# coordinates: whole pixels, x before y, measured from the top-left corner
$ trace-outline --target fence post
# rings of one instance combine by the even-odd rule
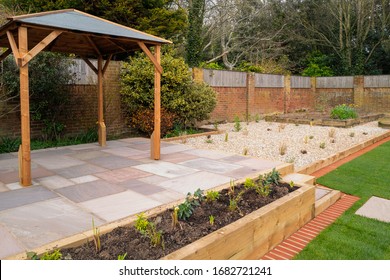
[[[203,69],[201,68],[193,68],[192,71],[193,80],[196,82],[202,82],[204,81],[203,76]]]
[[[255,89],[254,74],[255,73],[247,72],[247,76],[246,101],[246,121],[249,122],[250,120],[250,115],[253,113],[254,109],[254,93]]]
[[[364,76],[354,76],[354,81],[353,96],[353,100],[354,104],[360,108],[362,108],[364,103]]]
[[[288,106],[291,96],[291,77],[290,75],[286,75],[284,78],[284,106],[284,110],[285,115],[288,111]]]

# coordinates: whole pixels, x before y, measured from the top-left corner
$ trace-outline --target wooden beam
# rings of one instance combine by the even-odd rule
[[[160,64],[161,62],[161,46],[156,44],[155,49],[155,53],[154,57],[156,62],[155,67],[154,91],[154,130],[151,141],[152,143],[151,151],[152,155],[152,159],[156,160],[160,159],[161,123],[161,78],[162,68]],[[161,70],[156,66],[160,66]]]
[[[98,126],[99,145],[102,146],[106,146],[106,127],[104,121],[104,109],[103,104],[104,106],[103,95],[103,59],[101,55],[98,58],[98,122],[99,128]]]
[[[44,49],[54,40],[62,33],[62,31],[58,31],[57,30],[53,31],[40,42],[32,49],[22,57],[22,66],[26,65],[26,64],[40,52]]]
[[[140,47],[149,58],[151,60],[154,65],[156,70],[161,74],[163,73],[163,70],[159,62],[158,62],[156,58],[150,51],[143,42],[139,41],[137,42]],[[156,45],[156,50],[157,48],[157,46],[160,47],[159,45]]]
[[[15,41],[14,37],[10,31],[7,31],[7,35],[12,51],[17,65],[19,65],[19,60],[20,56],[18,47]]]
[[[22,155],[21,164],[21,171],[22,177],[20,178],[20,182],[22,186],[31,186],[31,163],[30,140],[30,128],[29,87],[29,81],[28,64],[20,67],[20,94],[21,126],[21,134],[22,140],[21,157]],[[28,51],[28,33],[26,27],[18,27],[19,54],[24,56]]]
[[[8,58],[8,55],[12,53],[12,51],[10,48],[8,49],[0,55],[0,62],[3,61],[7,56]]]
[[[96,74],[98,75],[98,69],[91,63],[89,59],[85,57],[81,57],[86,63],[95,73]]]
[[[102,71],[103,77],[105,73],[111,60],[113,55],[111,54],[110,54],[105,63]]]
[[[87,39],[89,43],[93,48],[95,50],[96,54],[100,56],[101,54],[101,52],[97,45],[95,43],[90,36],[86,36]]]
[[[108,41],[120,49],[124,52],[125,52],[129,51],[127,50],[114,41],[110,38],[106,38]]]

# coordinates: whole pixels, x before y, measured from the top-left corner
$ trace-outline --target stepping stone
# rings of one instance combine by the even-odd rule
[[[377,220],[390,223],[390,200],[386,199],[380,198],[373,196],[359,209],[357,210],[356,214],[362,216],[369,218],[377,219]]]

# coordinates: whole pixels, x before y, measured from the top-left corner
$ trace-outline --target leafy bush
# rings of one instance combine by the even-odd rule
[[[345,104],[341,104],[343,105],[338,105],[331,110],[331,118],[336,119],[342,119],[340,120],[349,119],[354,119],[358,117],[358,115],[355,109],[352,107]]]
[[[133,114],[130,119],[131,126],[139,130],[140,132],[145,133],[149,136],[153,133],[154,127],[154,109],[146,108],[141,108]],[[161,107],[161,134],[164,135],[168,132],[173,129],[175,123],[176,115],[168,111]]]
[[[186,126],[193,124],[196,121],[206,120],[216,104],[216,95],[212,88],[204,83],[196,83],[192,81],[191,74],[188,67],[182,58],[174,58],[171,53],[167,53],[162,56],[161,63],[164,70],[161,81],[161,107],[174,114],[177,121]],[[123,103],[127,112],[130,117],[142,109],[153,109],[154,105],[154,67],[147,57],[142,53],[130,58],[130,61],[124,64],[121,76],[121,92]]]
[[[18,151],[19,147],[19,146],[21,143],[21,139],[19,138],[1,137],[0,140],[0,153],[7,153],[14,152]]]

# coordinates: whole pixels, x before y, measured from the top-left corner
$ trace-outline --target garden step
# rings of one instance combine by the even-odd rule
[[[315,210],[315,216],[317,216],[331,206],[340,199],[341,195],[341,191],[334,190],[318,185],[316,185],[316,189]]]
[[[308,175],[299,173],[291,173],[283,177],[283,181],[287,182],[288,183],[292,181],[295,183],[301,183],[313,185],[315,180],[315,176]]]

